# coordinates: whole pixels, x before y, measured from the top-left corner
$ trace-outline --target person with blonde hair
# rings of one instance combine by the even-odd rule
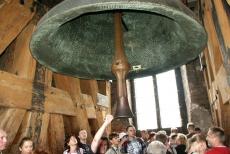
[[[187,154],[186,151],[186,147],[187,139],[186,135],[182,134],[183,133],[178,133],[176,139],[176,143],[177,145],[175,149],[176,149],[177,153],[178,154]]]
[[[189,140],[188,138],[187,144],[187,148],[186,150],[188,154],[205,154],[205,152],[207,149],[206,140],[204,135],[200,134],[195,134],[197,135],[193,135]]]
[[[147,154],[166,154],[167,149],[165,145],[160,141],[154,140],[156,141],[152,141],[147,148]]]

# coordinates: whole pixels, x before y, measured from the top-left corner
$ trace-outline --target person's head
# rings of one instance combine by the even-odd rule
[[[27,137],[26,137],[22,138],[22,139],[19,144],[19,149],[21,153],[22,154],[32,154],[33,150],[33,140],[32,142],[31,138]]]
[[[141,132],[141,138],[146,141],[148,140],[149,136],[148,131],[146,130],[141,130],[140,134]]]
[[[205,152],[207,148],[205,136],[201,134],[196,134],[194,135],[190,138],[189,138],[187,142],[187,146],[186,150],[188,154],[195,152],[201,154],[205,153]]]
[[[152,131],[149,133],[149,142],[153,141],[155,138],[155,136],[156,132]]]
[[[156,133],[159,133],[167,135],[167,132],[164,130],[160,130]]]
[[[77,146],[78,144],[78,142],[75,136],[76,135],[70,135],[66,137],[65,141],[65,145],[64,145],[66,150],[68,151],[66,152],[69,152],[72,146],[73,147],[77,149],[79,147]]]
[[[152,141],[149,145],[147,149],[147,153],[154,154],[166,154],[167,148],[166,147],[162,142],[158,141]]]
[[[170,137],[169,138],[169,144],[171,145],[175,145],[176,143],[177,134],[175,133],[171,133]]]
[[[178,133],[176,139],[176,143],[179,145],[184,144],[182,145],[186,145],[187,139],[187,138],[184,134],[180,133]]]
[[[0,129],[0,151],[4,150],[6,148],[7,142],[7,134],[4,130]]]
[[[114,146],[118,146],[120,142],[119,134],[115,132],[113,132],[109,135],[109,139],[110,143]]]
[[[127,133],[123,132],[122,132],[120,133],[119,134],[119,139],[121,143],[122,143],[128,140],[128,136]]]
[[[194,123],[191,122],[187,124],[187,127],[188,133],[193,133],[195,131],[195,127]]]
[[[107,137],[102,137],[100,140],[99,146],[98,147],[97,154],[105,154],[106,152],[109,148],[109,141]]]
[[[162,142],[165,146],[166,145],[168,140],[168,137],[164,132],[160,131],[158,132],[157,132],[155,136],[155,140]]]
[[[87,131],[85,129],[81,129],[83,130],[80,130],[78,136],[81,142],[82,141],[86,141],[87,139]]]
[[[134,126],[133,125],[129,125],[129,127],[128,125],[126,129],[128,136],[132,138],[136,136],[136,130]]]
[[[199,127],[195,127],[194,130],[196,134],[200,134],[201,133],[201,129]]]
[[[172,127],[171,130],[171,135],[172,133],[177,134],[178,132],[178,131],[177,127]]]
[[[224,145],[225,139],[225,134],[223,129],[219,127],[213,127],[209,128],[207,135],[207,138],[206,138],[208,142],[209,145],[213,147],[218,146]]]

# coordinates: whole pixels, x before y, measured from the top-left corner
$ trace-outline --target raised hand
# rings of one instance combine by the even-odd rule
[[[110,124],[108,123],[112,123],[110,122],[115,118],[111,115],[106,115],[105,119],[105,123]]]

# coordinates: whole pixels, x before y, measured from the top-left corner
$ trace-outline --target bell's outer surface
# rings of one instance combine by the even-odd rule
[[[131,67],[137,66],[138,70],[132,69],[126,78],[130,78],[150,75],[168,70],[180,66],[197,57],[206,45],[207,38],[205,30],[190,10],[179,1],[173,0],[66,0],[56,6],[47,13],[39,22],[36,30],[33,34],[30,44],[31,53],[37,61],[52,70],[52,71],[81,78],[94,79],[100,80],[115,79],[112,73],[111,68],[113,57],[115,51],[114,44],[114,31],[113,12],[118,10],[123,12],[122,19],[126,28],[123,32],[124,46],[125,52]]]

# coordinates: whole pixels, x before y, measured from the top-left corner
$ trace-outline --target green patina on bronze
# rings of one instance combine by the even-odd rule
[[[127,29],[124,28],[124,47],[126,55],[131,66],[141,66],[140,70],[131,70],[128,75],[128,78],[150,75],[168,70],[179,66],[197,57],[206,45],[207,37],[204,29],[192,12],[179,1],[171,0],[66,0],[61,3],[49,11],[40,21],[30,43],[32,55],[41,63],[53,71],[81,78],[96,79],[100,80],[115,79],[111,71],[112,60],[114,53],[114,31],[113,12],[118,10],[123,12],[123,21]]]

